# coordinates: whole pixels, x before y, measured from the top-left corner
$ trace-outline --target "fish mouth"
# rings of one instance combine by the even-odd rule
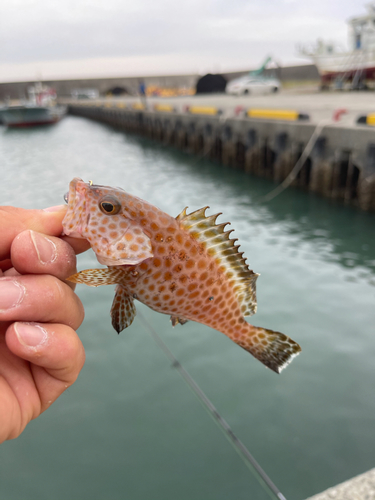
[[[83,233],[87,227],[89,220],[89,215],[86,214],[86,196],[88,185],[79,178],[74,178],[69,185],[69,191],[63,196],[68,205],[68,209],[62,223],[63,227],[63,234],[69,236],[76,238],[84,239]]]

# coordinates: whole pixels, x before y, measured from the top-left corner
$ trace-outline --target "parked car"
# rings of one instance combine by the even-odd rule
[[[226,87],[226,93],[233,95],[256,94],[265,94],[270,93],[277,92],[281,89],[281,84],[279,80],[275,78],[263,78],[251,76],[244,76],[233,80],[229,82]]]
[[[75,99],[97,99],[99,96],[99,92],[97,89],[93,88],[84,88],[80,89],[75,89],[71,92],[71,96]]]

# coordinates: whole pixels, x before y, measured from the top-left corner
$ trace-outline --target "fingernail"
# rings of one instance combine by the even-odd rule
[[[47,212],[51,212],[66,211],[67,207],[67,205],[62,205],[64,204],[50,207],[43,209],[43,210]]]
[[[36,347],[46,341],[48,336],[47,331],[39,324],[35,323],[19,322],[14,323],[14,328],[20,343],[28,347]]]
[[[25,287],[13,279],[5,278],[0,278],[0,312],[2,312],[17,306],[22,302],[26,290]]]
[[[42,235],[31,230],[30,231],[30,235],[38,257],[39,261],[43,264],[51,263],[55,261],[57,256],[56,247],[53,241]]]

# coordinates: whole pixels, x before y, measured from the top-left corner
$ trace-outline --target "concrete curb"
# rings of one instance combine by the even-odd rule
[[[375,468],[367,472],[357,476],[347,481],[329,489],[306,500],[333,500],[331,499],[340,500],[375,500]]]

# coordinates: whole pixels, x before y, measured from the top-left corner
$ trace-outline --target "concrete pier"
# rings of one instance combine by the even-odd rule
[[[371,470],[342,483],[310,498],[307,500],[333,500],[331,499],[340,500],[375,500],[375,469],[371,469]]]
[[[206,96],[163,99],[154,98],[143,101],[136,98],[106,99],[94,101],[68,101],[70,113],[101,121],[129,132],[140,134],[197,155],[211,158],[233,168],[237,168],[280,183],[289,175],[319,125],[320,130],[302,167],[290,185],[369,211],[375,211],[375,132],[371,121],[373,116],[368,105],[370,94],[318,94],[295,94],[286,92],[280,95],[240,97],[224,96]]]

